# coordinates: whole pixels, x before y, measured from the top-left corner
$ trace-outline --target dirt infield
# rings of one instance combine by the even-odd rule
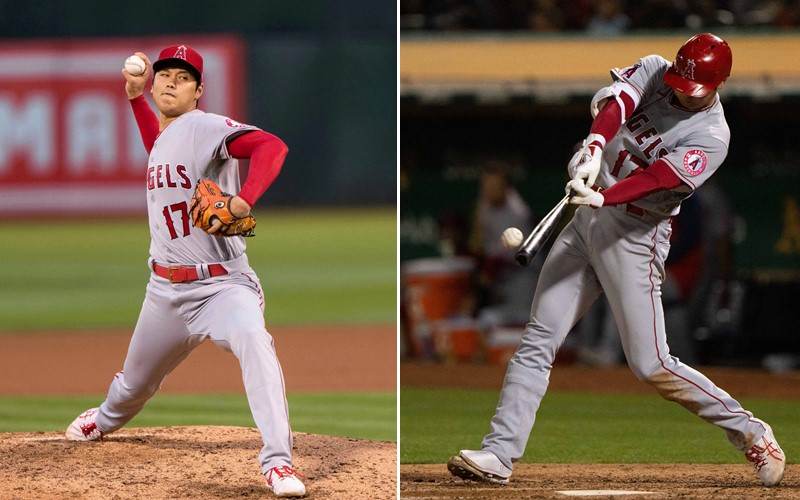
[[[287,391],[394,391],[396,386],[396,333],[394,325],[327,326],[287,326],[270,328],[284,373]],[[0,350],[3,354],[3,361],[0,365],[0,394],[32,395],[37,394],[104,394],[115,373],[121,369],[132,331],[121,331],[0,334]],[[165,381],[161,393],[243,392],[240,367],[233,355],[206,341],[194,351]]]
[[[784,480],[780,486],[775,488],[759,487],[753,472],[747,465],[629,464],[580,465],[576,464],[520,464],[516,466],[513,478],[509,485],[501,486],[463,481],[450,475],[444,464],[438,465],[401,465],[401,498],[434,499],[471,499],[570,498],[557,491],[574,490],[622,490],[654,493],[619,497],[627,498],[800,498],[800,465],[788,465]],[[615,498],[611,495],[603,494],[591,498]]]
[[[800,465],[788,464],[782,486],[771,489],[760,487],[748,463],[730,465],[692,464],[623,464],[619,465],[597,464],[517,464],[511,484],[502,486],[466,482],[450,475],[445,464],[431,465],[401,464],[401,498],[454,499],[570,498],[556,492],[567,490],[612,490],[645,491],[654,494],[625,496],[621,498],[800,498]],[[400,367],[402,387],[456,388],[500,390],[505,372],[505,366],[460,364],[444,365],[439,364],[404,362]],[[561,363],[552,370],[548,391],[569,392],[656,394],[651,387],[637,380],[627,367],[591,368]],[[771,374],[757,370],[745,370],[717,367],[700,369],[719,386],[738,397],[793,399],[800,397],[800,373]],[[592,498],[615,498],[606,493]]]
[[[439,364],[403,362],[400,369],[402,387],[425,387],[487,389],[501,390],[506,366],[467,364],[443,365]],[[631,371],[625,366],[605,368],[593,368],[565,364],[554,366],[547,391],[576,391],[598,393],[625,393],[656,394],[652,387],[636,379]],[[714,383],[736,397],[749,397],[795,399],[800,398],[800,372],[796,371],[778,374],[773,374],[760,370],[711,367],[703,367],[699,370],[710,378]]]
[[[270,497],[255,457],[262,443],[257,429],[237,427],[182,427],[164,428],[123,429],[100,442],[78,443],[66,441],[61,433],[16,433],[0,434],[0,498],[54,498],[54,491],[62,498],[105,499]],[[308,498],[390,499],[396,496],[396,449],[394,443],[380,442],[295,433],[295,465],[306,477]]]

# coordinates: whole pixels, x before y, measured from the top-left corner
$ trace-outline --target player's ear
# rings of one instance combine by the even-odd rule
[[[202,83],[201,83],[197,86],[195,94],[195,98],[199,100],[202,95],[204,91],[204,87]]]

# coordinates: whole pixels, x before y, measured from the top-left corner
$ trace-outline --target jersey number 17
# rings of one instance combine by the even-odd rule
[[[170,211],[173,213],[180,212],[181,216],[183,237],[189,236],[190,232],[188,209],[187,203],[185,201],[169,205],[164,207],[162,212],[172,239],[178,238],[174,223],[171,216]]]

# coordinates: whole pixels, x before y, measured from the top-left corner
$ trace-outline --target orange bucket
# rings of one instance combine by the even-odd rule
[[[413,353],[426,356],[432,354],[432,322],[461,314],[464,302],[471,292],[471,278],[475,265],[472,259],[463,257],[452,257],[448,258],[432,258],[409,260],[401,266],[402,296],[407,317]]]
[[[463,362],[468,361],[477,361],[482,355],[482,336],[477,322],[466,317],[449,320],[440,320],[435,323],[433,329],[433,337],[435,350],[439,357],[446,360]]]

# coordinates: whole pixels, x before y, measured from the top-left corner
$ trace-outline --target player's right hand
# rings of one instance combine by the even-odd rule
[[[152,65],[147,55],[141,52],[135,52],[134,54],[142,58],[145,63],[145,70],[143,74],[136,76],[130,74],[123,67],[122,74],[126,81],[125,90],[129,100],[133,99],[143,94],[147,83],[152,73]]]
[[[594,208],[598,208],[604,205],[604,196],[599,192],[593,190],[586,185],[582,179],[574,179],[569,181],[565,187],[566,194],[570,196],[568,201],[570,204],[581,205],[588,205]]]

